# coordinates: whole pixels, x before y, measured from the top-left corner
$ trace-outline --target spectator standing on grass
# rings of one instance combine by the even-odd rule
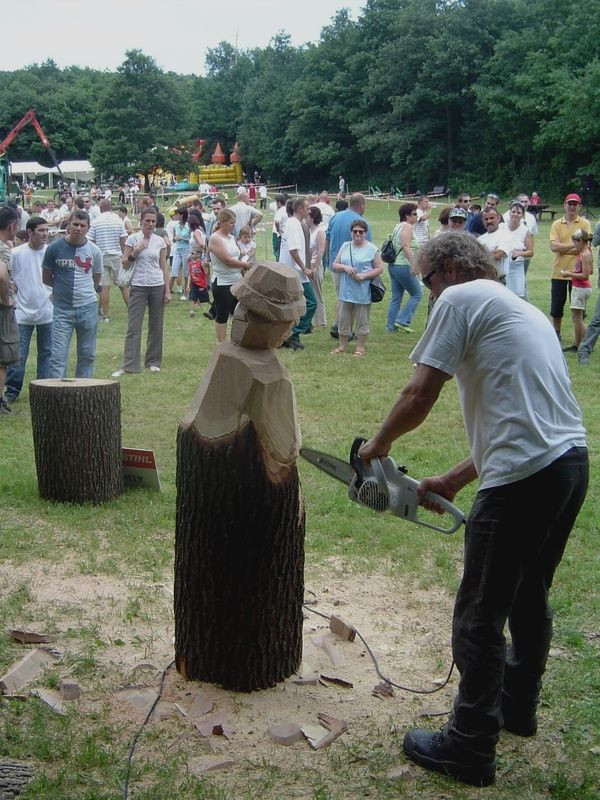
[[[28,354],[33,333],[36,332],[37,362],[36,379],[44,379],[49,377],[52,348],[52,329],[53,309],[48,288],[42,283],[42,264],[48,241],[48,225],[42,217],[31,217],[27,223],[28,243],[12,249],[12,278],[17,289],[15,304],[15,317],[18,325],[20,344],[20,359],[19,364],[8,368],[3,398],[9,403],[16,402],[22,390]]]
[[[8,368],[18,365],[20,357],[19,336],[19,330],[15,315],[15,286],[12,280],[11,271],[11,249],[8,244],[13,238],[18,228],[19,220],[19,215],[16,209],[6,206],[0,208],[0,414],[7,415],[11,414],[11,410],[4,397],[4,388]]]
[[[317,303],[310,279],[313,275],[313,271],[310,265],[310,231],[303,224],[308,214],[308,205],[305,199],[296,199],[292,204],[292,216],[287,219],[283,236],[279,261],[292,267],[298,272],[306,302],[306,312],[292,329],[291,336],[284,342],[282,346],[295,350],[304,349],[304,345],[300,342],[299,335],[309,333],[312,328],[312,320],[317,307]]]
[[[504,226],[505,231],[509,238],[509,248],[507,286],[521,298],[526,299],[526,288],[524,264],[526,259],[530,259],[533,255],[533,237],[524,221],[525,207],[521,201],[513,200],[510,205],[508,222]]]
[[[410,356],[416,368],[381,428],[359,451],[364,461],[388,455],[395,440],[424,423],[447,381],[456,376],[471,455],[442,475],[421,480],[416,496],[428,509],[442,510],[425,496],[432,491],[451,501],[463,487],[478,478],[480,487],[466,522],[463,575],[455,602],[452,630],[452,652],[461,678],[452,712],[440,732],[412,728],[404,736],[403,747],[408,756],[419,765],[475,786],[491,785],[496,773],[495,751],[502,729],[526,738],[537,733],[537,704],[552,637],[552,612],[547,600],[552,581],[586,494],[589,470],[585,431],[560,346],[543,312],[525,302],[494,280],[496,269],[487,251],[473,236],[449,233],[431,240],[422,250],[419,263],[423,282],[437,298],[426,330]],[[507,648],[504,630],[507,621],[512,638]]]
[[[429,199],[426,195],[422,195],[418,198],[417,205],[417,215],[415,224],[413,226],[413,235],[420,247],[430,239],[429,222],[432,211],[432,206]]]
[[[354,357],[363,358],[366,354],[366,344],[369,333],[369,319],[371,303],[370,281],[380,275],[383,270],[383,264],[379,251],[376,246],[366,240],[366,236],[368,225],[364,219],[351,222],[352,241],[341,246],[333,265],[333,270],[341,275],[340,285],[339,346],[332,351],[333,354],[342,354],[346,352],[351,333],[354,325],[357,342]]]
[[[588,300],[592,292],[590,277],[593,272],[593,256],[589,244],[592,239],[591,234],[579,228],[573,233],[572,242],[577,250],[576,254],[575,269],[571,272],[564,270],[563,275],[572,281],[571,300],[570,304],[575,334],[575,342],[573,346],[563,348],[563,352],[578,352],[585,333],[584,316]]]
[[[54,307],[52,331],[52,350],[50,372],[51,378],[65,378],[67,374],[70,344],[74,332],[77,340],[77,353],[75,377],[92,378],[95,358],[98,315],[97,291],[100,285],[103,271],[103,262],[101,250],[86,237],[90,226],[89,216],[86,211],[77,210],[71,215],[65,237],[61,237],[52,242],[45,251],[42,264],[42,276],[44,284],[51,287]]]
[[[171,292],[176,284],[181,302],[186,299],[185,291],[188,275],[188,265],[190,230],[188,223],[188,212],[186,208],[181,208],[174,211],[175,223],[172,232],[172,239],[173,241],[170,285]],[[152,206],[150,210],[154,210]]]
[[[511,251],[511,242],[504,226],[500,227],[502,219],[496,207],[494,206],[486,206],[482,213],[484,225],[486,229],[486,233],[477,237],[480,242],[491,254],[496,266],[497,278],[501,283],[506,284],[509,267],[509,254]]]
[[[103,274],[101,282],[100,305],[100,312],[103,322],[109,323],[109,315],[110,292],[112,284],[117,286],[121,293],[124,303],[128,304],[129,288],[120,286],[118,280],[125,241],[128,235],[122,219],[112,211],[112,202],[104,197],[99,203],[100,216],[91,221],[88,238],[98,246],[102,253],[103,261]]]
[[[153,208],[146,208],[141,214],[141,230],[126,239],[122,261],[124,268],[133,269],[128,308],[128,326],[126,335],[122,368],[112,373],[112,377],[118,378],[127,373],[139,373],[141,369],[141,339],[144,315],[148,308],[148,331],[144,365],[151,373],[159,373],[162,365],[164,307],[171,299],[169,283],[167,256],[167,245],[164,238],[156,234],[157,215]]]
[[[589,359],[600,334],[600,295],[599,295],[593,316],[587,327],[583,340],[578,350],[578,363],[585,366],[589,365]],[[592,242],[592,246],[600,246],[600,221],[595,227]],[[599,251],[598,261],[599,285],[600,283],[600,253]]]
[[[223,209],[219,214],[216,224],[213,228],[208,244],[211,259],[212,287],[216,338],[218,343],[225,342],[227,335],[227,324],[237,305],[237,300],[231,292],[231,286],[241,279],[248,266],[246,262],[242,261],[240,251],[235,237],[233,233],[236,223],[236,216],[232,209]]]
[[[286,222],[288,217],[286,207],[287,196],[284,194],[277,194],[275,197],[276,209],[274,214],[272,236],[272,242],[274,258],[278,262],[280,253],[281,241]]]
[[[235,214],[236,220],[234,234],[237,238],[241,229],[248,226],[253,230],[263,219],[263,214],[250,204],[250,196],[244,188],[238,195],[238,202],[231,206],[230,209]]]
[[[418,278],[417,255],[420,246],[414,235],[414,224],[417,218],[417,204],[409,202],[401,205],[398,210],[400,223],[394,228],[392,239],[396,252],[396,258],[393,264],[388,264],[388,271],[391,283],[392,295],[388,308],[386,327],[389,334],[398,331],[405,333],[415,333],[410,326],[414,315],[422,297],[422,291],[421,284]],[[401,308],[402,301],[405,291],[409,296],[407,303]]]
[[[307,220],[310,233],[310,263],[312,274],[310,280],[317,303],[317,308],[314,315],[314,323],[318,328],[327,326],[326,313],[322,289],[323,277],[323,257],[325,246],[326,225],[318,205],[314,205],[309,208]]]
[[[554,254],[551,279],[551,302],[550,315],[553,327],[559,340],[561,339],[561,327],[565,304],[571,292],[571,280],[562,273],[570,273],[574,271],[577,254],[577,248],[572,241],[572,237],[576,230],[580,229],[591,234],[591,227],[589,221],[579,215],[581,204],[581,197],[575,193],[570,193],[565,198],[564,205],[565,213],[563,217],[553,222],[551,228],[549,237],[551,250]]]
[[[364,195],[359,193],[355,193],[350,196],[347,208],[339,211],[332,216],[327,230],[325,250],[327,262],[331,269],[340,248],[346,242],[351,241],[351,223],[357,219],[363,219],[366,206],[366,199]],[[333,339],[338,337],[338,320],[339,302],[336,306],[335,321],[330,332]],[[332,271],[336,294],[338,299],[341,274]],[[372,241],[370,229],[367,222],[367,228],[366,241]]]

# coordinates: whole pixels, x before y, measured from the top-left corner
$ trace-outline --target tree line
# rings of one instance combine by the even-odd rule
[[[199,137],[206,139],[204,162],[218,140],[227,153],[238,140],[246,170],[256,167],[270,182],[297,182],[305,188],[332,187],[336,176],[344,173],[351,186],[415,187],[425,192],[442,183],[456,192],[466,186],[470,191],[533,189],[546,196],[557,196],[595,175],[600,182],[600,116],[597,112],[600,96],[600,4],[595,0],[565,3],[554,0],[368,0],[356,22],[345,9],[338,12],[315,43],[296,47],[285,32],[278,32],[267,47],[238,51],[225,41],[206,52],[204,75],[182,75],[163,71],[140,50],[131,50],[115,73],[76,67],[60,70],[52,60],[0,75],[0,137],[4,136],[29,108],[34,108],[59,158],[90,158],[96,169],[106,175],[124,176],[133,171],[147,172],[155,163],[183,173],[191,164],[192,142]],[[24,130],[10,148],[11,160],[46,157],[33,131]]]

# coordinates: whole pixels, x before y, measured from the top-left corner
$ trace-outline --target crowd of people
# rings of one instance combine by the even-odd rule
[[[164,308],[173,296],[188,301],[190,318],[200,310],[215,323],[216,342],[226,341],[228,323],[237,303],[230,289],[256,261],[256,229],[264,220],[265,208],[259,208],[245,185],[238,187],[232,206],[223,195],[217,195],[207,209],[196,195],[174,209],[167,223],[152,193],[138,198],[139,213],[130,219],[128,207],[96,193],[73,197],[68,191],[58,201],[34,201],[29,212],[15,202],[1,209],[0,256],[5,268],[1,279],[4,352],[0,361],[0,410],[7,415],[21,391],[32,334],[37,331],[38,353],[37,377],[65,377],[73,332],[77,339],[76,377],[92,376],[98,320],[109,323],[111,287],[115,287],[129,311],[122,366],[112,376],[140,372],[143,319],[148,310],[148,330],[144,366],[154,373],[161,370]],[[304,349],[305,335],[328,324],[322,283],[330,273],[337,299],[330,335],[338,341],[331,353],[344,354],[355,341],[354,357],[364,358],[370,329],[371,283],[385,268],[365,217],[366,199],[361,193],[346,195],[342,188],[334,200],[325,192],[292,199],[277,193],[271,201],[273,258],[297,270],[306,301],[306,311],[283,346],[295,350]],[[462,192],[454,205],[439,208],[437,230],[433,231],[433,203],[425,196],[398,205],[399,221],[389,236],[394,258],[386,258],[390,289],[385,328],[389,334],[413,334],[412,321],[426,288],[419,276],[419,252],[429,240],[453,232],[468,232],[482,243],[495,261],[497,279],[520,298],[527,300],[527,273],[538,231],[537,218],[530,210],[530,198],[524,193],[509,202],[504,215],[498,208],[499,196],[489,193],[482,207]],[[553,253],[550,316],[559,341],[564,308],[569,298],[576,338],[562,349],[578,353],[579,363],[586,365],[600,332],[600,303],[587,329],[584,322],[593,269],[591,246],[600,244],[600,224],[593,237],[588,220],[580,215],[581,198],[572,192],[564,200],[564,216],[552,223],[549,245]],[[429,292],[428,316],[434,299]]]

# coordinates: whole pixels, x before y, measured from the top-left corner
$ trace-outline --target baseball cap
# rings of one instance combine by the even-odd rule
[[[455,207],[449,212],[448,219],[457,218],[461,218],[466,220],[468,217],[467,211],[461,207]]]
[[[570,193],[565,197],[565,201],[563,202],[576,202],[581,204],[581,198],[578,194],[574,193]]]

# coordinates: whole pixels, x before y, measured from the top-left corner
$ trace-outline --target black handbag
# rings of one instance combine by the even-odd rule
[[[393,233],[381,247],[381,256],[382,260],[386,263],[391,264],[395,263],[397,256],[397,252],[395,247],[393,243]]]
[[[386,288],[380,276],[377,276],[370,281],[370,290],[371,302],[374,303],[380,302],[384,299]]]

